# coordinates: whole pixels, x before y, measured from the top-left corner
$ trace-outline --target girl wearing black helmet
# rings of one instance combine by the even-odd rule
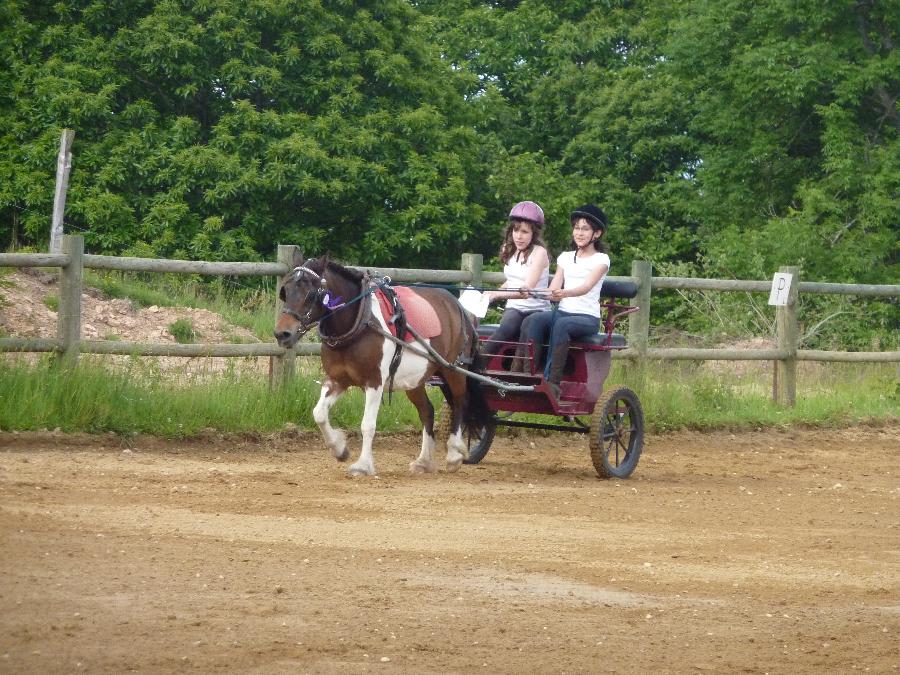
[[[516,203],[510,212],[499,256],[504,265],[505,281],[497,291],[490,291],[486,293],[491,303],[506,298],[507,302],[499,325],[483,348],[481,366],[485,365],[489,357],[500,349],[502,342],[518,340],[523,320],[532,313],[549,309],[549,300],[534,297],[531,292],[535,290],[546,290],[549,279],[549,257],[541,235],[544,224],[544,213],[539,205],[531,201]]]
[[[557,310],[540,312],[527,317],[522,327],[522,341],[534,340],[536,368],[540,365],[544,343],[549,345],[549,358],[545,370],[546,379],[558,401],[560,392],[560,384],[571,341],[598,332],[601,315],[599,302],[601,287],[611,265],[603,239],[608,223],[605,213],[597,205],[587,204],[573,211],[570,216],[572,227],[572,250],[558,255],[556,272],[549,286],[549,300],[559,303]]]

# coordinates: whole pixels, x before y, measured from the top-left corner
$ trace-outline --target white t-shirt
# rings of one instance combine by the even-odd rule
[[[574,288],[581,285],[593,272],[603,265],[607,266],[607,270],[596,284],[585,294],[580,296],[563,298],[559,304],[559,311],[602,317],[599,302],[602,284],[608,273],[611,258],[605,253],[597,252],[588,257],[575,259],[575,251],[568,251],[559,255],[557,259],[557,267],[564,270],[564,288]]]
[[[522,261],[524,257],[518,253],[510,258],[504,267],[504,273],[507,281],[505,285],[508,288],[519,288],[524,286],[526,278],[533,265],[537,264],[536,257],[533,250],[526,263]],[[506,307],[523,312],[530,312],[550,309],[550,302],[544,298],[511,298],[507,300]],[[549,265],[542,270],[534,288],[539,289],[546,289],[549,284]]]

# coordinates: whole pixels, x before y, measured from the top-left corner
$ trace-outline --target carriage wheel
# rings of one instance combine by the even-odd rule
[[[463,460],[465,464],[478,464],[488,453],[495,435],[496,427],[495,419],[492,415],[479,429],[471,430],[463,423],[462,436],[468,452],[467,458]],[[445,401],[442,406],[436,432],[436,437],[445,440],[449,437],[450,429],[451,409]]]
[[[600,477],[628,478],[636,467],[642,450],[644,423],[643,412],[637,396],[631,389],[619,386],[605,392],[596,403],[591,421],[590,442],[591,459],[597,472]]]

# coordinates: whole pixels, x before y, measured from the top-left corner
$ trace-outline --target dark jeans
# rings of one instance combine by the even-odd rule
[[[482,353],[487,356],[497,353],[503,346],[500,342],[516,342],[520,340],[519,336],[523,322],[526,318],[538,312],[524,312],[514,309],[505,309],[499,325],[484,346]]]
[[[522,326],[522,341],[534,340],[538,344],[549,344],[546,373],[550,372],[551,358],[557,346],[568,345],[571,341],[597,333],[599,329],[599,317],[583,314],[575,314],[551,310],[533,313],[527,317]],[[559,367],[564,366],[564,361]]]

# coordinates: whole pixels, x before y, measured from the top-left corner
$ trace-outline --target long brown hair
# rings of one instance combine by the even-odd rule
[[[547,248],[542,237],[542,226],[534,222],[529,220],[513,218],[509,220],[505,230],[503,242],[500,247],[499,256],[502,263],[505,264],[517,253],[517,248],[512,238],[513,232],[517,223],[526,223],[531,227],[532,233],[532,238],[528,247],[523,252],[525,263],[536,246],[540,246]]]

